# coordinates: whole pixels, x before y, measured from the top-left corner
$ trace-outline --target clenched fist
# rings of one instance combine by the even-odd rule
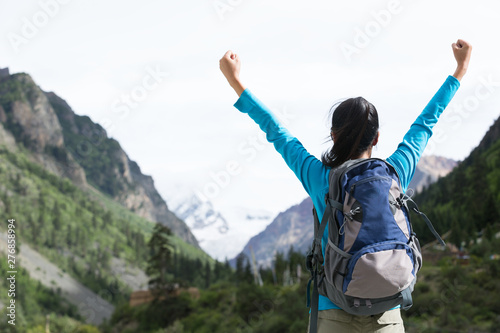
[[[457,42],[452,44],[453,53],[455,58],[457,62],[457,69],[454,75],[460,81],[465,74],[468,68],[469,63],[471,56],[472,48],[471,44],[461,39],[458,39]]]
[[[226,78],[228,82],[235,91],[239,96],[245,90],[239,79],[239,75],[240,71],[241,63],[240,59],[237,54],[230,50],[228,50],[220,60],[220,69]]]

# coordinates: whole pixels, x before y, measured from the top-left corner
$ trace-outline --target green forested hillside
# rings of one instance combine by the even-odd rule
[[[415,332],[500,332],[500,262],[498,255],[500,251],[500,117],[491,127],[477,148],[448,175],[425,189],[414,197],[421,211],[425,212],[440,234],[452,231],[446,242],[455,245],[461,250],[461,254],[444,252],[437,254],[442,257],[438,268],[426,260],[415,292],[415,305],[407,314],[406,321]],[[422,243],[434,241],[433,236],[419,217],[413,216],[413,226]]]
[[[500,138],[493,135],[500,123],[500,118],[492,127],[478,147],[447,176],[440,179],[416,196],[415,200],[419,205],[420,209],[428,215],[438,231],[442,234],[449,230],[452,231],[449,241],[457,245],[475,243],[477,238],[484,234],[486,240],[490,240],[500,229]],[[414,228],[419,236],[424,242],[433,240],[433,236],[428,231],[424,223],[415,217]],[[500,248],[494,250],[500,253]]]
[[[101,247],[107,249],[109,252],[141,267],[145,267],[144,260],[147,256],[146,244],[150,236],[155,224],[132,213],[98,191],[88,193],[84,192],[72,184],[69,180],[57,177],[28,159],[26,153],[19,152],[13,153],[0,148],[0,183],[2,187],[0,202],[2,208],[2,218],[12,217],[21,222],[21,236],[41,251],[68,250],[83,257]],[[204,262],[212,260],[201,250],[184,242],[176,237],[172,236],[177,251],[193,259],[199,259]],[[104,263],[108,260],[100,260]]]

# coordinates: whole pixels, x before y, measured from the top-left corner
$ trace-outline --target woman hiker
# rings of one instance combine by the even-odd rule
[[[249,115],[267,135],[267,139],[282,156],[289,167],[295,174],[312,200],[320,222],[325,208],[324,196],[328,191],[329,171],[347,161],[353,159],[369,158],[379,138],[379,122],[376,107],[362,97],[350,98],[337,105],[333,110],[330,136],[333,141],[333,146],[323,154],[321,161],[307,151],[298,140],[288,132],[272,113],[242,82],[239,77],[241,62],[237,54],[228,50],[220,61],[220,69],[239,97],[234,106],[240,111]],[[432,129],[460,86],[460,82],[467,70],[472,48],[468,42],[460,39],[451,45],[457,65],[455,73],[447,77],[443,84],[411,126],[394,153],[385,160],[397,170],[403,192],[406,190],[414,174],[416,166],[432,134]],[[326,297],[319,295],[318,332],[405,332],[399,307],[374,316],[362,316],[352,315],[342,310]],[[324,256],[326,242],[323,241],[322,251]],[[327,240],[327,231],[322,239]]]

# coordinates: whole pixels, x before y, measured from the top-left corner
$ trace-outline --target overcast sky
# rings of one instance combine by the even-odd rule
[[[436,128],[436,138],[426,152],[460,160],[467,156],[500,113],[500,71],[499,60],[500,4],[497,0],[471,1],[442,0],[336,1],[193,0],[189,1],[71,0],[10,1],[0,0],[0,67],[10,67],[11,72],[28,72],[45,91],[53,91],[66,100],[77,114],[87,115],[107,128],[109,135],[117,139],[130,157],[139,163],[144,173],[152,175],[160,192],[165,196],[170,195],[179,187],[208,195],[217,209],[239,206],[264,209],[277,213],[302,200],[307,195],[270,144],[260,144],[258,127],[246,116],[232,107],[238,97],[227,84],[218,67],[218,61],[228,48],[236,51],[242,59],[242,78],[247,87],[282,117],[287,126],[309,151],[319,157],[328,147],[328,110],[337,100],[362,95],[377,107],[381,120],[381,139],[374,155],[387,158],[394,150],[411,123],[455,67],[450,44],[458,38],[469,40],[475,46],[470,69],[447,112],[447,116]],[[234,174],[226,178],[227,167]]]

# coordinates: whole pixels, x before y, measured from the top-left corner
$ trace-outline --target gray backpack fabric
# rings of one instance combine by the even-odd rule
[[[399,305],[406,311],[412,304],[411,294],[416,282],[416,275],[422,265],[422,256],[419,242],[412,229],[409,216],[409,205],[412,205],[412,210],[423,217],[431,231],[443,246],[444,243],[425,214],[421,213],[413,200],[402,192],[398,176],[394,168],[384,160],[373,158],[348,161],[337,168],[331,170],[329,192],[325,197],[326,207],[320,224],[314,208],[314,238],[311,250],[307,257],[306,265],[311,274],[307,290],[307,307],[311,306],[310,332],[315,333],[317,329],[317,322],[319,294],[327,297],[335,304],[345,311],[355,315],[372,315],[382,313]],[[328,240],[323,258],[321,240],[328,227]],[[310,294],[310,284],[313,283],[312,305]]]

